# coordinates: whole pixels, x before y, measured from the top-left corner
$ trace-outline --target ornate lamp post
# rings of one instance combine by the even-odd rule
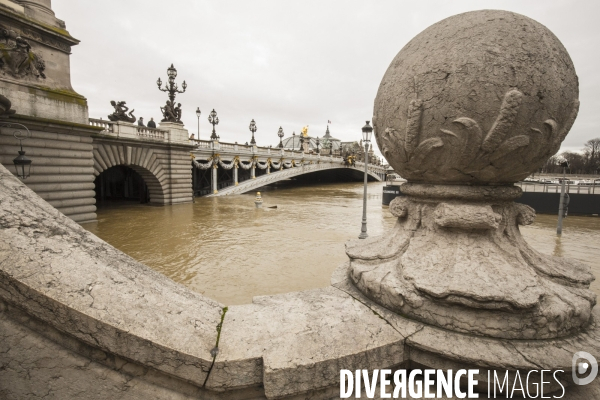
[[[30,176],[30,170],[32,162],[30,159],[25,156],[25,151],[23,150],[22,141],[27,139],[32,136],[27,127],[23,125],[18,123],[14,123],[0,122],[0,126],[3,126],[8,128],[19,127],[13,132],[13,136],[19,141],[20,145],[20,149],[18,152],[19,155],[12,161],[15,167],[16,175],[21,179],[25,179]],[[22,132],[21,128],[25,130],[26,134]]]
[[[253,118],[249,126],[249,129],[252,133],[252,137],[250,143],[252,145],[256,145],[256,143],[254,135],[257,129],[256,123],[255,122]]]
[[[296,150],[295,149],[295,132],[294,130],[292,137],[292,151]]]
[[[175,79],[177,76],[177,71],[173,64],[167,69],[168,81],[168,86],[162,89],[162,82],[160,76],[156,82],[159,89],[164,92],[168,92],[170,101],[173,103],[175,99],[176,93],[184,93],[187,87],[185,79],[182,84],[183,91],[179,90],[177,84],[175,83]]]
[[[557,234],[560,236],[562,233],[562,225],[563,225],[562,221],[565,216],[565,200],[568,199],[568,195],[566,195],[565,191],[566,175],[566,171],[568,167],[569,169],[569,164],[568,160],[565,160],[559,164],[563,169],[563,178],[561,184],[561,193],[559,201],[558,223],[557,226]]]
[[[319,154],[320,154],[320,150],[319,145],[320,147],[320,140],[318,136],[316,139],[316,153]]]
[[[175,79],[177,75],[177,71],[172,64],[167,70],[168,78],[168,82],[165,88],[162,88],[162,82],[160,76],[156,82],[159,90],[168,93],[169,100],[167,101],[165,106],[160,108],[164,118],[162,122],[182,123],[181,118],[182,111],[181,108],[181,104],[176,106],[175,99],[177,93],[184,93],[187,87],[186,81],[183,81],[182,86],[183,90],[180,90],[175,82]]]
[[[197,139],[200,140],[199,122],[200,116],[201,116],[201,112],[198,106],[196,112],[198,122],[197,129]]]
[[[359,237],[359,239],[365,239],[368,237],[367,232],[367,220],[366,216],[367,196],[368,162],[368,149],[373,129],[370,125],[370,121],[366,121],[366,125],[362,129],[363,142],[365,147],[365,156],[364,161],[365,163],[364,180],[363,211],[361,230]]]
[[[218,125],[219,121],[219,119],[217,115],[217,112],[213,109],[209,115],[208,120],[213,126],[211,137],[210,136],[211,140],[218,140],[219,137],[216,135],[215,126],[216,125]]]
[[[303,153],[304,151],[303,145],[304,143],[304,138],[302,134],[300,136],[300,149]]]
[[[280,127],[277,134],[280,139],[279,148],[283,148],[284,147],[282,141],[282,137],[283,139],[284,133],[282,128],[280,125]]]

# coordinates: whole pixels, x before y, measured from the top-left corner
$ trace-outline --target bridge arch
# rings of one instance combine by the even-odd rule
[[[354,176],[356,180],[361,181],[364,177],[364,165],[346,165],[339,161],[326,161],[322,162],[305,164],[286,169],[276,170],[274,172],[241,182],[235,186],[229,186],[207,196],[209,197],[231,195],[245,193],[249,191],[255,190],[260,187],[274,183],[286,179],[295,178],[304,175],[313,175],[316,173],[337,170]],[[376,171],[371,168],[367,172],[369,181],[380,181],[384,180],[384,172],[383,168],[378,168],[382,171]]]
[[[145,148],[123,145],[117,145],[102,143],[94,144],[93,156],[94,154],[94,175],[97,179],[104,172],[114,167],[119,166],[127,167],[132,170],[141,177],[146,186],[148,191],[148,203],[159,204],[165,204],[165,189],[168,176],[163,169],[160,162],[152,148],[145,147]]]

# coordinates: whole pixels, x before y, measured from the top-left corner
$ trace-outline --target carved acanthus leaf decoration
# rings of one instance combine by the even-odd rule
[[[393,156],[404,164],[410,165],[411,170],[420,173],[437,165],[439,157],[431,157],[434,150],[445,146],[448,160],[443,168],[451,168],[463,174],[484,177],[492,172],[488,168],[506,164],[514,152],[522,148],[529,147],[532,155],[531,164],[549,156],[542,149],[547,147],[547,143],[552,143],[552,149],[556,150],[570,129],[577,115],[579,104],[578,100],[574,100],[573,109],[569,118],[559,131],[556,121],[549,119],[544,122],[546,133],[532,127],[529,134],[513,135],[515,121],[522,103],[523,93],[516,89],[511,89],[505,94],[498,114],[490,130],[484,135],[477,121],[467,117],[461,117],[451,121],[462,128],[457,130],[440,129],[442,136],[429,137],[421,141],[421,122],[423,102],[419,99],[411,101],[408,107],[406,128],[403,138],[394,128],[387,128],[381,138],[384,156]],[[397,154],[391,154],[397,143],[405,144]],[[523,173],[519,169],[518,174]]]

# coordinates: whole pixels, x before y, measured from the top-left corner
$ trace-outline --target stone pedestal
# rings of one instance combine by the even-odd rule
[[[185,144],[189,143],[189,132],[185,128],[183,124],[167,122],[161,122],[159,125],[159,129],[169,131],[169,142]]]
[[[513,183],[526,177],[556,153],[576,118],[579,106],[577,77],[567,51],[549,30],[535,21],[511,12],[484,10],[454,16],[433,25],[415,37],[396,55],[382,81],[375,102],[373,121],[378,145],[394,170],[409,181],[400,188],[405,195],[390,203],[390,212],[399,219],[393,231],[379,237],[347,244],[349,260],[348,278],[352,286],[369,299],[402,318],[423,323],[430,333],[425,345],[417,345],[414,361],[429,368],[448,368],[508,369],[512,375],[535,368],[558,371],[564,387],[572,383],[570,362],[575,352],[583,350],[598,355],[597,324],[592,316],[597,296],[588,288],[593,278],[589,267],[575,261],[542,255],[530,247],[520,235],[519,226],[532,223],[536,214],[530,207],[512,202],[522,193]],[[516,361],[515,352],[530,365],[525,368]],[[479,381],[487,383],[485,375]]]

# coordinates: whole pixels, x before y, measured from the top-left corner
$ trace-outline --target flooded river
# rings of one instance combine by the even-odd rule
[[[254,203],[255,193],[226,197],[196,199],[196,203],[162,207],[134,204],[124,204],[98,209],[98,222],[84,225],[88,230],[139,261],[198,292],[228,305],[250,303],[253,296],[281,293],[327,286],[332,272],[340,264],[347,260],[344,250],[344,242],[359,237],[362,212],[362,183],[342,183],[301,186],[282,186],[262,192],[264,204],[262,209],[256,209]],[[562,238],[556,237],[556,216],[538,215],[535,224],[520,228],[526,240],[540,252],[577,259],[590,265],[599,280],[592,283],[592,289],[600,296],[600,218],[570,216],[565,219]],[[370,183],[368,189],[368,232],[370,236],[382,234],[393,226],[395,219],[381,203],[382,183]]]

